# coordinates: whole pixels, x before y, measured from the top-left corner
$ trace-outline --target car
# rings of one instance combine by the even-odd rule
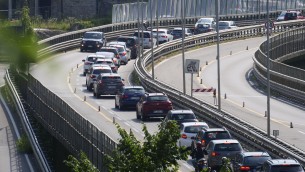
[[[276,21],[283,21],[292,20],[303,19],[305,18],[301,12],[299,11],[289,10],[287,11],[282,11],[278,17],[277,17]]]
[[[118,51],[116,47],[104,46],[106,47],[102,47],[97,53],[98,54],[103,54],[98,52],[110,52],[114,53],[115,57],[115,58],[117,61],[113,63],[116,65],[119,67],[120,67],[120,56]]]
[[[131,50],[130,57],[132,59],[136,59],[138,55],[138,51],[139,41],[137,37],[133,36],[119,36],[117,39],[117,41],[124,42],[126,42],[127,47]]]
[[[83,59],[82,62],[84,62],[83,69],[83,74],[85,77],[87,73],[91,66],[97,58],[101,59],[102,58],[106,58],[104,57],[106,56],[102,55],[91,54],[87,56],[86,59]]]
[[[168,111],[173,109],[173,107],[172,103],[169,99],[167,95],[164,93],[145,93],[140,99],[136,106],[136,118],[138,119],[142,119],[142,121],[144,121],[149,118],[152,117],[160,117],[165,118],[166,115]]]
[[[182,30],[184,30],[180,27],[176,27],[178,28],[174,28],[171,32],[171,36],[172,34],[173,36],[174,41],[176,39],[182,38]],[[192,31],[188,28],[185,28],[185,37],[193,35]]]
[[[270,155],[266,152],[261,152],[255,151],[257,152],[242,152],[238,153],[232,158],[231,163],[231,168],[233,172],[239,172],[252,171],[256,171],[260,169],[265,161],[272,159]]]
[[[93,85],[93,84],[96,80],[97,76],[102,73],[112,73],[112,69],[107,64],[105,65],[98,64],[96,67],[96,65],[91,67],[91,69],[90,69],[88,74],[86,76],[86,86],[88,91],[92,91]]]
[[[152,48],[152,46],[154,47],[156,46],[156,42],[157,42],[156,38],[154,38],[150,31],[143,31],[143,35],[141,30],[140,33],[140,38],[137,39],[142,39],[143,37],[143,48]],[[133,35],[133,36],[138,37],[138,31],[135,31]],[[142,42],[141,40],[140,42]]]
[[[205,153],[205,155],[204,156],[207,161],[208,166],[211,167],[212,170],[219,170],[222,164],[222,158],[225,157],[231,159],[238,153],[242,153],[243,151],[243,149],[241,145],[238,140],[234,139],[225,139],[223,140],[211,140],[206,147],[204,151]]]
[[[215,18],[200,18],[196,23],[194,29],[194,33],[197,34],[204,33],[208,32],[213,31],[215,30],[216,22]]]
[[[237,27],[234,21],[219,21],[219,30],[223,30],[228,29],[237,28]]]
[[[92,64],[94,65],[99,64],[108,65],[111,69],[113,73],[117,73],[118,69],[118,68],[113,62],[113,60],[104,58],[100,59],[94,60],[96,61]]]
[[[153,34],[155,38],[157,38],[159,44],[171,41],[172,39],[173,41],[173,35],[170,34],[170,30],[161,28],[160,27],[157,31],[157,29],[153,29]],[[158,35],[158,39],[157,37]]]
[[[145,93],[145,91],[143,87],[141,86],[125,86],[120,90],[118,91],[115,97],[115,108],[117,108],[120,110],[122,110],[126,108],[127,107],[136,107],[136,105],[140,99]]]
[[[195,137],[192,137],[192,143],[191,148],[192,152],[196,147],[196,144],[198,141],[201,142],[202,146],[205,147],[206,147],[208,143],[212,140],[227,139],[232,139],[232,137],[229,131],[224,127],[220,128],[204,128],[197,133]]]
[[[178,145],[180,146],[184,146],[188,148],[189,150],[191,147],[192,140],[191,138],[197,135],[198,131],[202,130],[202,128],[209,128],[208,124],[205,122],[182,122],[180,126],[180,134],[181,136],[178,141]]]
[[[98,55],[104,55],[106,59],[111,59],[116,66],[118,66],[119,69],[120,66],[120,61],[121,63],[120,56],[118,59],[117,56],[116,57],[115,53],[108,51],[100,51],[95,53]],[[116,47],[112,47],[115,48],[117,51],[117,48]]]
[[[130,58],[131,51],[127,46],[126,42],[116,41],[112,41],[110,42],[109,42],[108,46],[113,46],[120,45],[124,46],[124,47],[127,52],[127,53],[126,55],[129,62]]]
[[[265,161],[260,171],[259,169],[257,172],[304,172],[304,168],[302,166],[297,160],[293,159],[272,159]]]
[[[94,95],[97,99],[98,98],[102,95],[115,95],[118,91],[122,89],[122,88],[125,84],[123,83],[124,79],[122,79],[120,75],[116,73],[102,73],[97,76],[96,80],[93,84],[93,97]]]
[[[164,120],[164,122],[166,122],[170,120],[172,120],[176,121],[179,126],[182,122],[198,122],[198,120],[196,116],[192,110],[175,110],[177,109],[173,110],[168,111],[168,112]]]
[[[91,50],[96,52],[97,51],[102,47],[105,46],[107,41],[106,40],[105,34],[103,32],[99,32],[91,31],[89,32],[85,32],[82,38],[80,45],[80,49],[81,53],[83,51]]]
[[[124,65],[128,64],[128,62],[129,60],[127,51],[123,45],[121,45],[115,44],[117,45],[112,44],[111,46],[117,48],[119,53],[120,59],[120,64],[126,64]]]

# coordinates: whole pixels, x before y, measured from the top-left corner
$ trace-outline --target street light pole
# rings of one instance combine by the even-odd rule
[[[215,9],[216,15],[216,24],[217,40],[217,58],[216,56],[217,61],[217,65],[218,81],[218,110],[221,111],[221,98],[220,81],[220,51],[219,44],[220,40],[219,35],[219,0],[214,1],[216,2],[215,8],[217,9]]]
[[[138,37],[137,41],[139,42],[140,36],[140,13],[139,9],[140,11],[139,0],[137,0],[138,14],[138,19],[137,17],[138,21]],[[139,58],[139,57],[140,53],[139,55],[140,51],[140,46],[138,43],[137,52],[137,58]]]
[[[151,30],[151,50],[152,66],[152,78],[154,81],[155,76],[154,78],[154,43],[153,39],[154,41],[153,34],[153,22],[152,17],[153,19],[152,15],[153,16],[152,8],[152,4],[151,0],[150,1],[150,13],[151,17],[150,15],[151,23],[150,21],[151,25],[150,23],[151,28],[150,26]]]
[[[185,33],[185,26],[184,24],[185,20],[184,16],[185,18],[184,14],[185,16],[184,11],[184,0],[181,0],[181,10],[182,26],[182,61],[183,77],[183,93],[185,96],[186,92],[185,76],[185,70],[184,65],[185,67],[185,49],[184,45]]]
[[[270,47],[269,42],[270,25],[269,18],[269,0],[267,0],[267,7],[266,5],[267,11],[267,134],[269,138],[270,136],[270,56],[269,51]]]

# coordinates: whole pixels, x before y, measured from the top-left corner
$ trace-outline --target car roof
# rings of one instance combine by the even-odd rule
[[[219,144],[234,143],[239,143],[239,141],[235,139],[218,139],[216,140],[212,140],[211,139],[210,144],[211,142],[215,144]]]
[[[108,65],[102,64],[104,65],[100,65],[92,66],[93,71],[94,70],[99,69],[110,69],[111,70],[110,66]]]
[[[209,128],[204,130],[206,131],[204,132],[208,132],[219,131],[228,131],[224,128]]]
[[[169,113],[174,114],[187,114],[191,113],[194,114],[194,112],[193,111],[189,109],[184,109],[186,110],[170,110]]]
[[[107,56],[105,55],[112,55],[110,54],[114,55],[114,53],[112,52],[96,52],[97,55],[101,55],[100,54]]]
[[[104,55],[100,54],[91,54],[87,56],[87,58],[90,57],[106,57]]]
[[[158,31],[156,30],[161,31],[168,31],[168,29],[160,28],[158,29],[153,29],[153,31]]]
[[[109,43],[109,44],[113,44],[126,45],[126,42],[118,41],[112,41],[110,42]]]
[[[266,152],[243,152],[242,155],[246,157],[251,156],[271,156]]]
[[[95,61],[111,61],[112,63],[112,60],[111,59],[103,58],[102,59],[98,59]]]
[[[162,96],[160,95],[165,96],[167,96],[163,93],[146,93],[146,95],[151,96]]]
[[[122,88],[143,88],[144,89],[142,86],[125,86]]]
[[[111,46],[116,47],[124,47],[122,48],[126,47],[124,45],[116,44],[111,44]]]
[[[124,38],[135,39],[139,39],[135,36],[120,36],[117,38]]]
[[[204,125],[208,126],[209,125],[205,122],[184,122],[180,124],[184,126],[184,127],[193,126],[200,125]]]
[[[119,74],[115,73],[102,73],[101,76],[102,74],[104,78],[105,75],[105,77],[110,76],[116,76],[121,77]]]
[[[273,159],[266,161],[272,165],[299,165],[301,164],[297,161],[293,159]]]

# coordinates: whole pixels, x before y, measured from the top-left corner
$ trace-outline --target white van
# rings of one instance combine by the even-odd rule
[[[143,31],[143,36],[142,35],[142,31],[140,31],[140,34],[139,43],[142,43],[142,40],[141,39],[143,38],[143,48],[152,48],[151,44],[153,40],[153,47],[157,46],[156,45],[157,39],[153,37],[153,34],[152,36],[150,31]],[[133,36],[139,37],[138,36],[138,31],[135,31]]]

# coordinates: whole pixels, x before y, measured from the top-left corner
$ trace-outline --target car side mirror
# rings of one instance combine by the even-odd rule
[[[85,62],[84,58],[82,61],[83,62]]]
[[[122,81],[125,81],[123,78]]]

